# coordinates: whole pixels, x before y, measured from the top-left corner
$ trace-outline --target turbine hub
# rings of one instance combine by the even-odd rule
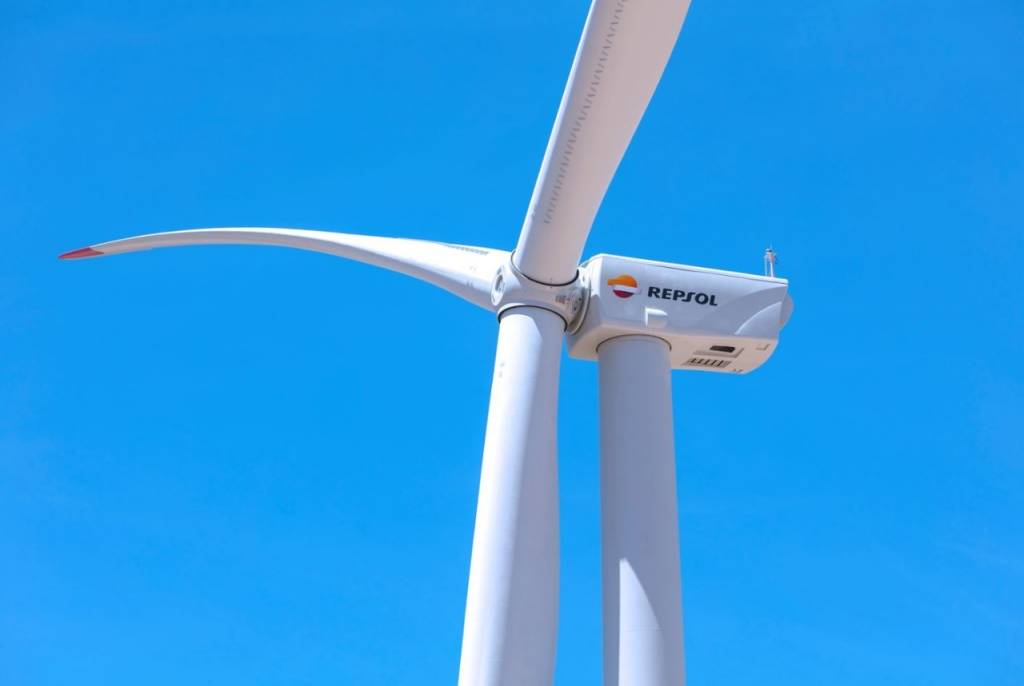
[[[550,311],[561,317],[565,322],[567,332],[571,333],[577,330],[581,324],[585,315],[588,294],[587,275],[584,270],[577,270],[576,277],[571,283],[560,285],[550,285],[534,281],[517,269],[510,258],[498,269],[492,282],[491,299],[499,318],[503,312],[515,307],[536,307]]]

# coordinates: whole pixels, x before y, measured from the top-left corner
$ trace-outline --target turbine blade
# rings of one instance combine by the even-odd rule
[[[460,686],[511,684],[527,686],[550,686],[553,680],[558,608],[559,542],[556,432],[559,371],[564,322],[557,314],[539,308],[522,307],[506,311],[501,317],[486,433],[469,580],[459,677]]]
[[[198,229],[149,234],[92,245],[62,254],[59,259],[77,259],[188,245],[243,244],[281,246],[330,254],[377,266],[408,275],[433,284],[493,312],[490,296],[491,283],[499,267],[509,259],[509,252],[429,241],[357,235],[313,230],[249,227]]]
[[[514,257],[516,266],[533,280],[551,284],[572,282],[591,225],[611,180],[656,87],[673,48],[689,6],[689,0],[593,0],[542,163]]]
[[[58,259],[78,259],[103,255],[103,253],[91,247],[86,247],[64,253],[58,256]]]

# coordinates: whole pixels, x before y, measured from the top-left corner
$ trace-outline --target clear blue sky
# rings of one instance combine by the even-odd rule
[[[16,2],[0,8],[0,490],[0,682],[7,684],[452,684],[456,676],[484,422],[496,328],[491,316],[414,280],[328,257],[270,248],[182,249],[75,263],[57,262],[57,253],[108,238],[172,228],[235,225],[293,226],[435,239],[509,249],[514,245],[586,11],[583,0],[480,2]],[[1024,314],[1017,285],[1024,262],[1024,7],[1017,0],[785,2],[695,0],[675,54],[598,218],[586,250],[758,272],[762,249],[773,242],[797,305],[778,354],[760,371],[744,377],[678,373],[674,378],[688,672],[691,684],[1014,685],[1024,682]],[[596,366],[566,359],[561,391],[562,597],[557,684],[597,684],[601,666]]]

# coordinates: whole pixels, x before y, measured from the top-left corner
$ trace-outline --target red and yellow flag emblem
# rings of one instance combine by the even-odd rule
[[[614,294],[620,298],[629,298],[638,292],[638,284],[635,278],[627,274],[623,274],[607,280],[607,284],[611,287]]]

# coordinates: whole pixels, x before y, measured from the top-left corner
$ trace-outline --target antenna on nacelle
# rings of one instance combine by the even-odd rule
[[[763,259],[764,259],[764,272],[765,276],[775,278],[775,266],[777,259],[777,254],[770,245],[765,251]]]

